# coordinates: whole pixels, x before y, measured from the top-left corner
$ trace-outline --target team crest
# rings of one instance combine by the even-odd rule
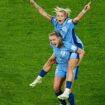
[[[67,32],[67,27],[62,27],[62,31]]]

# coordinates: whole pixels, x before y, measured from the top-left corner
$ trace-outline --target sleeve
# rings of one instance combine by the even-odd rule
[[[57,20],[56,17],[52,16],[51,19],[51,23],[55,26],[57,24]]]
[[[72,19],[69,19],[67,22],[69,27],[73,29],[75,28],[77,24],[74,23]]]

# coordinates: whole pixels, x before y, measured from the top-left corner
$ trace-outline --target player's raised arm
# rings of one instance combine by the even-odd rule
[[[40,7],[34,0],[30,0],[30,3],[34,4],[33,5],[38,11],[41,15],[50,21],[51,20],[51,16],[44,10],[42,10],[44,9]]]
[[[83,9],[73,20],[74,23],[78,23],[80,20],[84,15],[88,10],[89,12],[91,1],[89,3],[85,5]]]

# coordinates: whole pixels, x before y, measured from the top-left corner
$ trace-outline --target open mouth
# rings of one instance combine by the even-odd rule
[[[62,22],[62,20],[57,20],[60,22]]]
[[[56,47],[57,47],[57,44],[52,44]]]
[[[58,20],[61,22],[63,20]]]
[[[56,46],[56,44],[53,45]]]
[[[61,25],[63,22],[63,20],[58,20],[58,21]]]

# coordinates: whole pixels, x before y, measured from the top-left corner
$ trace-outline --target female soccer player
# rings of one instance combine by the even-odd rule
[[[68,75],[68,61],[71,59],[76,59],[78,54],[74,52],[78,52],[79,48],[78,48],[74,45],[71,44],[67,42],[62,41],[61,37],[58,33],[54,32],[52,33],[51,33],[49,37],[50,43],[53,49],[53,53],[56,59],[57,65],[55,74],[54,83],[54,90],[56,94],[57,97],[58,95],[58,99],[60,94],[62,93],[61,88],[64,81]],[[68,96],[70,104],[71,105],[75,105],[74,98],[74,96],[72,92],[68,93],[70,92],[67,93],[69,97]],[[62,104],[60,105],[66,105],[66,103],[64,99],[63,100],[59,99],[60,103]],[[70,54],[73,53],[75,54]]]
[[[68,63],[70,59],[76,59],[78,55],[77,53],[80,48],[79,48],[74,45],[73,45],[70,43],[62,41],[61,35],[56,32],[54,32],[49,35],[50,44],[53,50],[53,54],[55,57],[57,64],[55,73],[54,84],[54,90],[57,97],[59,98],[59,95],[63,94],[62,93],[61,88],[64,81],[68,75]],[[68,97],[70,104],[71,105],[75,105],[74,98],[74,96],[72,92],[71,93],[71,89],[69,94],[69,92],[67,93],[69,97]],[[60,103],[60,105],[66,105],[66,101],[64,99],[60,100],[62,99],[59,99]],[[75,77],[75,74],[74,75]]]
[[[56,16],[57,17],[54,17],[50,15],[41,8],[34,0],[30,0],[30,1],[42,16],[43,16],[48,20],[52,22],[54,26],[56,31],[61,34],[62,38],[62,40],[67,42],[70,43],[74,44],[78,47],[81,48],[80,53],[79,59],[80,58],[79,62],[81,61],[84,55],[83,45],[81,41],[76,35],[74,31],[74,29],[76,25],[81,19],[84,15],[90,8],[90,2],[86,5],[85,5],[83,9],[74,19],[70,19],[69,16],[70,10],[68,9],[58,8],[60,7],[55,8]],[[70,61],[68,63],[68,75],[66,85],[67,83],[66,88],[63,94],[58,98],[62,98],[60,99],[64,98],[64,99],[68,97],[67,93],[68,93],[72,85],[73,77],[74,79],[73,75],[73,71],[76,65],[78,65],[78,58],[74,59],[70,59]],[[52,63],[53,65],[55,61],[55,57],[56,56],[52,55],[47,62],[43,68],[43,69],[39,75],[40,77],[41,78],[46,75],[46,74],[50,69],[52,67]],[[78,70],[78,67],[77,68]]]

